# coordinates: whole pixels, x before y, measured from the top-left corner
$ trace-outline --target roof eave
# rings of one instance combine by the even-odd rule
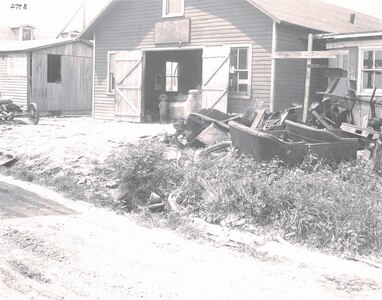
[[[254,2],[250,0],[245,0],[249,3],[254,7],[256,8],[264,14],[271,18],[274,21],[278,23],[281,23],[281,20],[276,17],[270,12],[262,7],[257,3]]]

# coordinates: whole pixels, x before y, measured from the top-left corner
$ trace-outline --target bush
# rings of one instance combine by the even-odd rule
[[[147,203],[152,192],[156,193],[164,199],[168,197],[169,195],[183,180],[184,175],[180,168],[175,163],[165,159],[166,147],[162,144],[147,142],[143,142],[136,145],[132,145],[115,156],[112,160],[112,165],[117,177],[121,182],[119,189],[122,203],[126,210],[132,210],[136,209],[140,206]]]
[[[166,198],[173,191],[178,191],[178,201],[189,211],[202,217],[215,216],[216,223],[233,213],[244,213],[248,222],[261,226],[269,226],[282,230],[295,241],[308,243],[313,246],[348,253],[368,254],[373,253],[381,254],[382,244],[382,189],[381,178],[373,172],[373,166],[365,162],[346,163],[336,166],[323,165],[316,161],[308,160],[299,167],[288,168],[276,160],[265,163],[255,162],[252,158],[232,156],[219,160],[201,159],[185,168],[165,159],[166,146],[154,143],[142,143],[125,150],[119,157],[116,168],[121,179],[123,188],[130,195],[124,204],[130,209],[136,208],[147,200],[151,192],[155,192]]]

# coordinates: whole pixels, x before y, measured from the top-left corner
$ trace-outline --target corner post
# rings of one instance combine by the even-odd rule
[[[303,120],[302,118],[303,123],[307,123],[308,114],[309,100],[310,88],[311,74],[311,70],[310,66],[312,62],[312,59],[307,59],[306,77],[305,84],[305,94],[304,99],[303,116]],[[312,51],[313,49],[313,34],[309,34],[308,37],[308,51]]]

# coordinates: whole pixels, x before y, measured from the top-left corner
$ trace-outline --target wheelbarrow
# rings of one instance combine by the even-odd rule
[[[12,120],[15,118],[28,118],[30,124],[35,125],[39,124],[39,111],[36,103],[31,103],[27,106],[27,110],[23,110],[21,106],[14,104],[12,100],[8,99],[0,98],[0,120],[6,121],[7,120]]]

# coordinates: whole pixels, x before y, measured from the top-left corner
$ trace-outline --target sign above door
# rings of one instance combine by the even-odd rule
[[[180,20],[172,20],[160,22],[157,22],[155,26],[155,44],[174,43],[185,43],[190,41],[190,19],[182,19]]]

